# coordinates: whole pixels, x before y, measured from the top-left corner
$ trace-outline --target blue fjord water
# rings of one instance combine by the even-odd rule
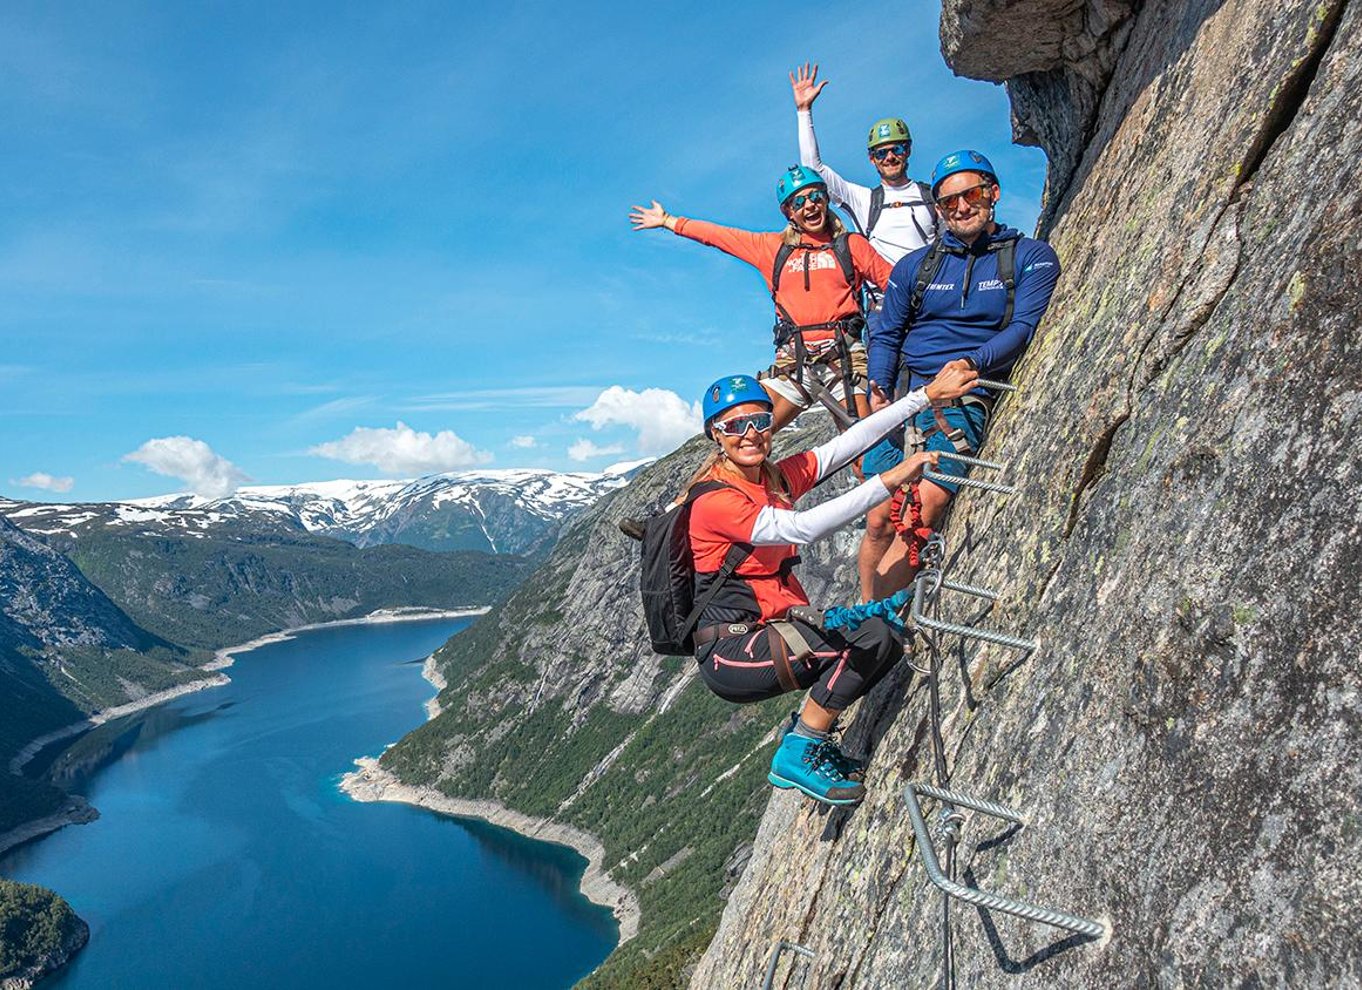
[[[420,676],[420,661],[468,619],[324,628],[238,656],[230,685],[190,695],[87,735],[53,763],[52,772],[89,798],[103,816],[92,824],[70,827],[0,858],[0,875],[53,888],[91,925],[91,942],[70,968],[43,987],[79,990],[122,988],[287,988],[566,987],[598,965],[617,942],[618,928],[609,912],[586,901],[576,889],[585,861],[569,848],[533,841],[482,823],[451,819],[405,805],[354,803],[336,789],[357,755],[374,754],[422,722],[431,687]]]

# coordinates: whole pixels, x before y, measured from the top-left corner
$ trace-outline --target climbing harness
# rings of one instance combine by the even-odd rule
[[[785,265],[796,250],[803,252],[803,271],[805,290],[809,288],[810,257],[815,253],[831,251],[848,285],[855,292],[857,277],[846,233],[836,235],[828,245],[815,245],[782,243],[775,256],[771,275],[771,296],[778,317],[772,331],[778,357],[764,376],[785,378],[792,383],[809,406],[816,400],[827,407],[845,428],[858,418],[854,395],[868,385],[865,377],[855,372],[851,351],[853,345],[861,343],[866,321],[861,315],[816,324],[802,325],[796,323],[778,299],[778,290]],[[839,405],[815,373],[806,381],[805,369],[823,364],[842,380],[844,402]],[[832,331],[834,337],[825,344],[810,350],[803,335],[814,331]],[[794,361],[781,360],[780,351],[792,344]]]
[[[767,968],[761,990],[772,990],[780,957],[783,952],[788,951],[807,960],[815,958],[815,952],[807,947],[785,940],[781,940],[776,943]]]
[[[890,520],[896,532],[908,544],[907,557],[910,566],[918,568],[923,547],[934,531],[922,524],[919,482],[897,489],[890,502]],[[938,410],[934,406],[939,426],[957,449],[955,453],[941,452],[939,456],[971,466],[992,470],[1001,470],[1004,465],[968,455],[965,451],[973,452],[960,430],[951,431]],[[1012,486],[967,477],[945,474],[930,469],[923,472],[922,479],[944,484],[972,488],[1007,495],[1014,494],[1016,489]],[[905,449],[924,450],[931,432],[914,431],[905,442]],[[979,386],[1002,392],[1016,391],[1016,387],[1010,383],[978,378]]]
[[[934,533],[923,541],[920,551],[921,568],[915,578],[909,611],[914,632],[922,641],[928,652],[928,667],[912,666],[926,675],[928,681],[930,729],[936,785],[911,781],[905,788],[904,794],[920,857],[931,882],[943,891],[941,925],[943,990],[955,987],[950,908],[952,898],[1066,929],[1091,938],[1102,938],[1108,930],[1102,923],[961,884],[955,878],[956,854],[965,821],[962,808],[1024,826],[1024,821],[1020,814],[1003,806],[951,790],[941,726],[940,674],[942,667],[941,636],[953,635],[1032,653],[1039,649],[1039,642],[996,631],[944,621],[928,613],[938,611],[943,590],[996,602],[1002,597],[996,591],[946,579],[946,543],[942,535]],[[951,483],[1007,495],[1015,490],[1011,486],[945,475]],[[935,843],[920,803],[923,796],[940,802]],[[983,469],[1000,470],[1004,465],[945,453],[941,456],[961,460]]]

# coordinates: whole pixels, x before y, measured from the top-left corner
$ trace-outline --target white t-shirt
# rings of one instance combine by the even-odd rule
[[[869,234],[870,243],[880,255],[892,264],[910,252],[930,242],[938,233],[936,212],[924,198],[918,184],[910,180],[900,187],[883,183],[884,207],[873,230]],[[847,181],[821,160],[810,111],[797,111],[800,158],[803,165],[815,170],[826,182],[833,202],[849,211],[863,232],[867,226],[871,204],[872,188]]]

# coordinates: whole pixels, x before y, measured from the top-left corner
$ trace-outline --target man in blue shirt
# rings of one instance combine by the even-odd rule
[[[987,158],[975,151],[964,150],[942,157],[932,174],[932,193],[947,230],[936,244],[913,251],[895,264],[880,313],[870,322],[868,367],[872,409],[884,405],[896,388],[900,355],[910,376],[909,389],[930,381],[948,361],[964,358],[986,378],[1005,378],[1025,350],[1049,304],[1061,267],[1051,246],[995,222],[994,213],[1001,191],[995,171]],[[982,442],[994,396],[982,388],[948,406],[922,412],[913,423],[927,449],[973,454]],[[877,567],[874,597],[883,597],[905,586],[912,575],[908,542],[891,539]],[[958,485],[924,480],[916,489],[922,527],[937,528]],[[901,459],[903,452],[883,442],[865,456],[864,471],[877,473]],[[943,458],[937,472],[964,476],[967,467]]]

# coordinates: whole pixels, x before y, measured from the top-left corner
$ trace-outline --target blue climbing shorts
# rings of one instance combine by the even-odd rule
[[[972,448],[977,451],[982,444],[989,413],[979,403],[968,403],[960,406],[948,406],[943,409],[945,419],[951,427],[961,429]],[[891,432],[864,455],[863,470],[867,477],[889,469],[901,463],[904,458],[904,436],[902,429]],[[914,425],[923,432],[934,430],[928,438],[925,449],[954,452],[953,444],[936,428],[936,421],[932,411],[928,408],[914,418]],[[969,473],[969,467],[957,461],[943,458],[936,469],[937,473],[962,477]],[[933,482],[953,494],[959,490],[959,485]]]

